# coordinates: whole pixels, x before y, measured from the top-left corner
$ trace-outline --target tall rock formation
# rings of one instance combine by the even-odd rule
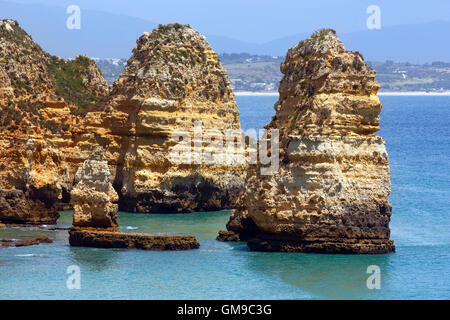
[[[76,170],[79,152],[72,149],[75,143],[72,134],[72,128],[92,106],[104,99],[109,90],[105,80],[93,61],[85,57],[81,57],[68,61],[46,54],[14,20],[0,20],[0,221],[12,223],[55,223],[58,217],[57,202],[63,199],[72,185],[73,176]]]
[[[103,148],[99,146],[94,149],[90,157],[81,165],[76,174],[75,179],[75,185],[71,192],[71,202],[74,211],[73,216],[73,226],[80,227],[108,228],[117,229],[118,227],[117,217],[118,207],[116,203],[118,200],[118,196],[111,183],[110,174],[108,163],[103,153]]]
[[[104,145],[114,179],[114,186],[119,194],[119,208],[124,211],[137,212],[188,212],[225,209],[232,206],[239,192],[243,187],[245,166],[241,164],[226,164],[222,163],[206,164],[202,161],[195,163],[177,163],[171,160],[170,151],[177,143],[171,135],[176,131],[186,131],[192,138],[192,143],[203,143],[198,139],[194,141],[194,121],[200,121],[203,132],[209,129],[216,129],[222,132],[224,136],[227,129],[241,130],[238,111],[226,72],[205,38],[189,26],[172,24],[159,27],[150,33],[145,33],[139,38],[125,69],[114,85],[109,99],[103,112],[92,112],[87,115],[84,125],[86,131],[93,132],[98,136],[104,137]],[[206,142],[199,147],[203,151],[206,146]]]
[[[367,67],[359,53],[346,51],[334,30],[327,29],[318,31],[289,50],[281,69],[284,76],[279,89],[279,100],[275,105],[276,115],[265,128],[280,130],[280,169],[274,175],[262,176],[258,166],[250,171],[239,209],[234,212],[228,225],[228,232],[222,232],[218,239],[235,240],[243,235],[251,250],[302,252],[340,253],[387,253],[395,250],[393,242],[389,240],[390,232],[389,226],[391,207],[388,201],[390,190],[389,166],[384,139],[374,134],[379,128],[379,117],[382,106],[376,94],[379,86],[375,78],[375,71]]]
[[[69,208],[70,194],[77,169],[97,146],[103,146],[111,174],[111,180],[119,195],[119,205],[122,210],[137,212],[187,212],[228,208],[234,204],[238,193],[242,190],[246,167],[238,163],[178,163],[173,161],[169,152],[178,143],[171,134],[181,130],[192,136],[192,142],[201,150],[224,151],[225,146],[208,147],[198,136],[194,136],[194,121],[200,121],[202,130],[216,129],[225,136],[228,129],[240,131],[238,112],[225,70],[204,37],[189,27],[177,24],[161,26],[150,34],[146,33],[139,39],[126,68],[110,92],[105,80],[93,61],[83,55],[68,61],[45,53],[14,20],[0,20],[0,161],[0,221],[19,223],[54,223],[58,216],[57,208]]]

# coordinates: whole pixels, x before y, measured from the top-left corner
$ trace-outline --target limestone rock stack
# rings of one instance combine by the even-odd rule
[[[238,111],[226,72],[205,38],[189,26],[173,24],[159,27],[150,33],[145,33],[139,38],[125,69],[113,86],[110,97],[102,114],[94,112],[87,115],[84,127],[98,136],[105,137],[104,145],[114,179],[114,186],[119,194],[119,206],[121,210],[133,212],[186,212],[215,210],[232,207],[243,186],[245,168],[242,164],[204,163],[177,163],[171,160],[170,153],[176,142],[171,135],[176,131],[186,131],[191,137],[194,145],[194,122],[199,120],[203,131],[210,129],[217,129],[225,135],[225,130],[230,129],[241,130]]]
[[[55,223],[58,216],[57,203],[63,200],[70,190],[78,163],[74,163],[79,153],[73,147],[75,143],[72,134],[72,126],[79,121],[84,109],[103,100],[109,90],[103,77],[93,61],[85,57],[81,57],[68,61],[46,54],[19,25],[15,20],[0,20],[0,220],[9,223]]]
[[[279,89],[279,99],[275,106],[276,114],[267,129],[280,129],[280,168],[274,175],[263,176],[257,168],[250,172],[240,210],[234,213],[229,225],[247,219],[252,219],[258,230],[247,243],[251,250],[303,252],[339,253],[387,253],[395,250],[393,242],[389,240],[390,234],[389,224],[391,212],[391,206],[388,201],[390,190],[389,164],[384,139],[374,134],[379,130],[379,119],[382,106],[376,94],[379,86],[375,78],[375,71],[367,67],[359,53],[346,51],[334,30],[327,29],[318,31],[289,50],[281,69],[284,76]],[[244,225],[237,223],[236,227],[221,235],[223,239],[233,240],[246,230]]]
[[[75,179],[76,183],[71,192],[71,202],[74,211],[73,216],[73,226],[80,227],[107,228],[118,229],[117,215],[118,207],[116,203],[118,200],[118,196],[111,183],[110,174],[108,163],[103,153],[103,147],[96,147],[90,157],[81,165],[76,174]]]

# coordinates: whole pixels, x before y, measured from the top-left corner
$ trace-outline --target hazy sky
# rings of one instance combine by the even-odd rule
[[[342,32],[365,30],[367,17],[366,8],[374,4],[380,6],[382,27],[406,24],[414,24],[438,20],[450,20],[450,0],[444,0],[368,0],[316,0],[312,1],[286,0],[172,0],[151,1],[147,0],[47,0],[10,0],[10,2],[27,3],[35,3],[63,7],[73,4],[77,4],[83,9],[95,10],[141,18],[157,23],[166,23],[177,22],[190,24],[202,33],[226,36],[248,42],[265,42],[278,38],[304,32],[310,32],[323,27],[331,27]]]

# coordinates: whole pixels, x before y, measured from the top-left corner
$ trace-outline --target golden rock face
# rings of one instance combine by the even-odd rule
[[[64,199],[64,190],[70,190],[77,167],[79,162],[72,161],[71,151],[75,143],[72,135],[73,125],[79,122],[81,108],[72,97],[79,95],[81,90],[85,93],[89,92],[98,101],[110,91],[105,80],[93,61],[85,57],[78,57],[70,62],[44,52],[14,20],[0,20],[0,169],[0,220],[13,223],[55,223],[59,215],[56,203]],[[74,88],[78,88],[68,94],[63,93]]]
[[[116,203],[118,200],[118,196],[111,183],[110,174],[107,160],[104,156],[102,147],[96,147],[91,155],[80,167],[77,172],[75,178],[76,183],[71,192],[71,202],[74,211],[73,218],[73,226],[78,227],[109,228],[118,229],[117,213],[118,207]]]
[[[245,165],[193,163],[189,164],[177,164],[170,160],[170,150],[176,143],[171,135],[177,129],[193,134],[194,121],[200,121],[203,129],[240,130],[238,111],[226,72],[204,37],[189,27],[176,24],[161,27],[140,37],[125,70],[110,90],[100,71],[92,60],[81,56],[69,61],[46,54],[14,20],[0,20],[0,41],[2,48],[0,52],[0,169],[0,220],[21,223],[54,223],[58,216],[57,208],[70,209],[69,199],[77,170],[98,145],[104,147],[111,175],[110,179],[119,195],[119,206],[121,210],[136,212],[188,212],[231,208],[239,191],[243,188]],[[200,140],[200,150],[207,147]]]
[[[381,253],[394,251],[393,242],[389,240],[390,233],[389,226],[391,207],[388,201],[390,190],[389,164],[384,139],[373,134],[379,129],[379,117],[381,105],[376,94],[379,87],[375,79],[375,72],[365,65],[360,54],[346,51],[333,30],[321,30],[289,50],[280,70],[285,74],[280,86],[280,97],[275,105],[276,115],[267,128],[280,130],[280,170],[271,176],[261,176],[258,170],[252,169],[249,174],[242,200],[245,205],[234,212],[228,225],[228,232],[222,232],[219,237],[223,240],[236,240],[240,234],[249,233],[240,221],[244,221],[246,225],[255,225],[245,240],[253,239],[247,243],[252,250],[279,251],[356,253]]]
[[[84,121],[84,127],[105,138],[104,144],[114,177],[114,185],[120,196],[119,205],[121,210],[136,212],[186,212],[216,210],[232,207],[238,193],[243,187],[245,166],[239,165],[194,163],[188,164],[178,164],[171,161],[169,153],[176,142],[172,138],[172,133],[181,130],[193,136],[194,132],[194,121],[200,121],[203,130],[214,129],[222,131],[229,129],[240,130],[238,111],[226,72],[205,38],[188,26],[175,24],[159,27],[150,34],[146,33],[139,38],[125,69],[113,86],[110,97],[103,112],[89,114]],[[202,150],[207,146],[200,141]]]

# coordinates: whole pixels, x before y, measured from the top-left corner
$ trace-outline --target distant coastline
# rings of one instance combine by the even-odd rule
[[[377,95],[382,96],[450,96],[450,91],[435,92],[417,91],[394,92],[383,91],[377,93]]]
[[[450,96],[450,91],[434,92],[417,91],[413,91],[395,92],[382,91],[377,93],[377,95],[382,96]],[[278,96],[278,92],[272,91],[263,91],[259,92],[245,91],[236,91],[234,92],[235,96]]]

